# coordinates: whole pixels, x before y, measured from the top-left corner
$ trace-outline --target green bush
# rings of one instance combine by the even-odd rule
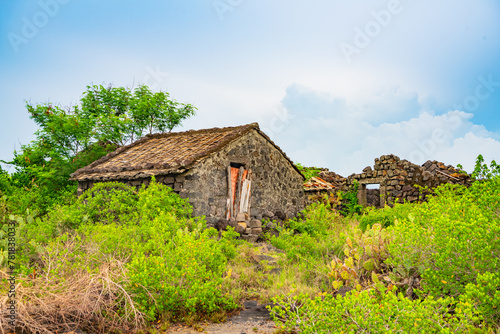
[[[151,319],[160,314],[169,314],[175,317],[196,314],[201,315],[223,310],[230,310],[238,307],[229,292],[224,290],[224,278],[228,257],[221,244],[231,244],[231,238],[234,234],[226,232],[220,241],[215,238],[217,232],[213,229],[202,231],[196,230],[192,232],[185,230],[179,230],[173,234],[169,235],[168,228],[169,220],[165,220],[154,225],[156,233],[147,243],[134,245],[134,254],[128,266],[131,283],[130,290],[136,295],[135,299],[145,314]]]
[[[387,206],[383,208],[377,209],[371,208],[367,208],[363,215],[359,219],[360,224],[360,228],[364,231],[372,226],[377,223],[382,225],[382,227],[386,228],[393,225],[396,219],[402,219],[407,218],[409,213],[413,210],[414,204],[404,203],[406,204],[395,203],[393,207]]]
[[[336,211],[331,209],[330,205],[323,202],[313,202],[296,217],[287,222],[289,228],[299,233],[307,233],[313,236],[320,235],[326,235],[328,231],[334,229],[336,225],[342,224],[340,216]]]
[[[7,198],[6,205],[8,212],[15,215],[25,215],[28,208],[33,216],[42,216],[58,205],[66,205],[72,203],[76,200],[76,185],[70,185],[56,192],[46,188],[34,184],[30,187],[12,187],[6,198]]]
[[[361,213],[364,207],[358,203],[358,196],[357,198],[358,193],[359,183],[355,180],[354,182],[347,191],[343,191],[339,192],[339,197],[342,203],[342,207],[340,211],[344,216],[348,216]]]
[[[406,299],[402,294],[397,294],[389,291],[382,293],[371,290],[366,290],[361,292],[355,291],[348,292],[345,297],[340,296],[324,295],[311,299],[302,295],[296,296],[290,295],[277,297],[273,300],[276,306],[272,307],[271,314],[277,326],[288,332],[313,333],[443,333],[464,332],[473,330],[473,321],[477,318],[472,309],[464,304],[457,308],[456,301],[452,298],[435,299],[430,297],[422,301]]]
[[[223,233],[222,238],[218,241],[216,229],[201,229],[205,222],[203,218],[194,219],[190,217],[192,208],[186,200],[181,198],[168,187],[153,181],[148,187],[135,192],[125,186],[107,184],[96,190],[94,195],[88,194],[85,198],[87,205],[79,208],[90,218],[78,227],[79,232],[95,244],[99,244],[102,253],[130,259],[126,266],[129,283],[126,290],[132,294],[141,311],[151,320],[158,316],[167,314],[175,319],[187,315],[202,315],[218,311],[237,308],[236,303],[223,287],[227,261],[236,255],[234,238],[238,235],[231,229]]]
[[[457,295],[463,293],[467,284],[475,282],[478,275],[488,272],[496,272],[500,270],[500,223],[498,205],[500,201],[500,185],[499,178],[497,177],[489,181],[475,182],[470,188],[454,185],[446,185],[436,189],[436,195],[430,198],[428,202],[416,207],[407,219],[403,219],[393,226],[394,240],[389,249],[391,256],[386,262],[400,272],[419,272],[423,278],[422,286],[425,293],[436,296]]]
[[[465,287],[465,292],[459,297],[461,302],[465,305],[472,305],[480,316],[481,320],[484,320],[489,326],[499,326],[500,320],[500,273],[495,273],[485,272],[487,273],[477,275],[477,283],[474,284],[470,283]]]

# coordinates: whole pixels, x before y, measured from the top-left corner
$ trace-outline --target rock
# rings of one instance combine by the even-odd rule
[[[281,210],[277,210],[276,209],[275,214],[279,219],[284,221],[285,220],[287,219],[286,213]]]
[[[229,221],[227,219],[221,218],[216,222],[215,227],[218,230],[225,230],[229,225]]]
[[[243,235],[242,238],[248,242],[253,243],[257,241],[259,237],[258,235],[250,234],[246,235]]]
[[[250,228],[246,228],[245,233],[246,234],[252,234],[252,229]]]
[[[253,307],[256,307],[258,305],[257,301],[252,300],[248,300],[244,302],[243,305],[245,309],[249,309]]]
[[[283,250],[279,249],[274,246],[270,244],[266,244],[268,245],[263,247],[267,248],[267,251],[271,252],[280,253],[286,253]]]
[[[277,226],[278,225],[272,222],[270,222],[266,224],[266,228],[271,229],[276,229]]]
[[[237,224],[236,229],[235,227],[235,231],[241,235],[241,234],[245,233],[246,229],[243,225]]]
[[[275,215],[274,214],[273,212],[268,210],[264,210],[264,212],[262,214],[263,218],[271,218]]]
[[[232,216],[228,221],[228,225],[234,228],[236,228],[238,225],[236,221]]]
[[[261,254],[253,256],[255,257],[253,258],[258,262],[266,261],[268,265],[276,265],[277,263],[276,257],[275,259],[274,257],[267,255]]]
[[[261,221],[256,219],[252,219],[249,223],[249,227],[254,228],[260,228],[262,227],[262,223]]]
[[[413,187],[409,185],[405,185],[407,186],[404,186],[402,190],[406,192],[409,191],[413,190]]]
[[[263,232],[262,228],[251,228],[251,233],[254,234],[261,235]]]
[[[373,171],[371,170],[373,169],[369,166],[368,166],[366,167],[362,170],[362,171],[366,173],[369,172]]]
[[[282,272],[282,268],[277,267],[272,269],[269,272],[270,275],[278,275]]]
[[[269,230],[269,234],[272,236],[278,237],[279,235],[279,231],[276,229],[274,228]]]
[[[245,213],[241,212],[237,214],[236,219],[237,222],[244,222],[246,221],[246,217]]]
[[[339,295],[344,296],[350,291],[354,289],[351,287],[344,286],[340,287],[340,288],[337,293]]]
[[[263,217],[262,218],[262,214],[258,214],[253,217],[257,220],[260,220],[261,221]]]

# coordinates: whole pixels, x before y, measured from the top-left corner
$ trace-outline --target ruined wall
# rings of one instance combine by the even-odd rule
[[[299,173],[292,167],[290,163],[274,145],[255,130],[229,144],[221,150],[206,158],[189,171],[184,174],[185,180],[180,191],[181,197],[188,198],[194,207],[194,214],[221,218],[225,217],[227,202],[227,167],[232,163],[239,163],[252,170],[251,207],[251,216],[261,220],[263,215],[269,212],[283,211],[287,216],[295,216],[304,206],[303,179]]]
[[[347,186],[352,185],[355,180],[359,183],[358,198],[361,204],[367,205],[367,193],[366,184],[380,184],[381,207],[385,203],[392,205],[396,200],[401,203],[405,201],[409,202],[424,201],[428,193],[422,191],[416,186],[434,188],[442,184],[450,183],[455,184],[470,185],[472,181],[469,175],[460,173],[460,171],[452,166],[445,166],[443,163],[435,161],[428,161],[421,166],[412,163],[406,160],[402,160],[398,157],[394,155],[385,155],[375,159],[375,164],[373,168],[369,166],[364,169],[362,173],[358,174],[353,174],[347,178]],[[373,202],[373,198],[368,197]]]

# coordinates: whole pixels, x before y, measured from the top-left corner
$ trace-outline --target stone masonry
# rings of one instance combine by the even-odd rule
[[[359,204],[366,205],[370,202],[376,206],[391,205],[396,201],[401,203],[405,201],[409,202],[424,201],[429,192],[422,189],[425,187],[431,189],[443,184],[460,184],[469,186],[472,182],[470,175],[462,173],[457,169],[450,165],[447,166],[440,162],[434,161],[428,161],[421,166],[417,165],[406,160],[402,160],[398,157],[394,155],[384,155],[376,159],[373,168],[369,166],[363,169],[362,173],[350,175],[346,181],[347,186],[351,186],[356,180],[359,184],[358,193]],[[377,192],[365,188],[369,184],[379,184],[379,190],[380,202],[376,203],[373,195]]]

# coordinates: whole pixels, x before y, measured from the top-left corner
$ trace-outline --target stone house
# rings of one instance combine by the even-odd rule
[[[286,154],[261,131],[257,123],[242,126],[196,130],[181,132],[149,135],[129,145],[122,147],[72,174],[70,179],[78,181],[78,193],[80,194],[98,182],[111,181],[119,181],[138,188],[143,184],[148,185],[152,176],[158,181],[171,187],[183,198],[188,198],[193,207],[193,215],[204,215],[215,223],[218,219],[228,219],[243,214],[248,222],[251,217],[259,219],[277,212],[287,217],[295,216],[304,206],[303,176]]]

